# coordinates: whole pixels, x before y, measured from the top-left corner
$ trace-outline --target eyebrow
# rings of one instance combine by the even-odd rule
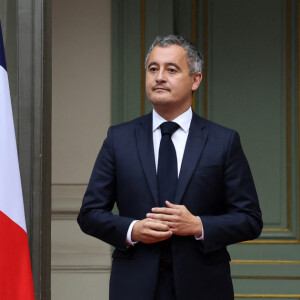
[[[170,62],[168,62],[163,65],[169,66],[173,66],[177,68],[178,70],[182,70],[181,69],[176,63]],[[159,64],[156,62],[151,62],[148,66],[148,68],[154,65],[158,66]]]

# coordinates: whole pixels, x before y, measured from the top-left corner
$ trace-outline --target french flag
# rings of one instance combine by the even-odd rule
[[[0,300],[34,300],[34,293],[30,257],[24,211],[24,207],[20,175],[16,142],[12,110],[8,79],[1,27],[0,22]]]

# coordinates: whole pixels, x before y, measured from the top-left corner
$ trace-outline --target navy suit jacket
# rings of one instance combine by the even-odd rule
[[[193,214],[201,217],[205,233],[205,241],[198,241],[192,236],[171,236],[173,262],[173,271],[177,300],[210,299],[221,300],[233,299],[233,291],[229,265],[230,257],[226,249],[226,245],[257,238],[261,232],[262,226],[261,213],[250,169],[242,149],[238,133],[193,114],[180,172],[175,199],[175,204],[183,204]],[[97,158],[78,218],[78,223],[83,231],[116,247],[113,257],[110,285],[110,300],[126,299],[133,300],[153,300],[158,275],[160,250],[159,243],[150,244],[138,243],[133,247],[126,245],[126,236],[130,223],[134,220],[143,220],[152,207],[159,206],[159,200],[154,157],[152,130],[152,113],[132,121],[109,128],[107,136]],[[120,215],[113,215],[111,211],[116,202]]]

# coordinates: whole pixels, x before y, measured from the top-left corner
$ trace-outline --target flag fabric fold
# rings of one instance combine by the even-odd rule
[[[34,293],[30,258],[25,218],[21,183],[18,158],[13,118],[6,63],[3,42],[1,24],[0,22],[0,300],[34,300]]]

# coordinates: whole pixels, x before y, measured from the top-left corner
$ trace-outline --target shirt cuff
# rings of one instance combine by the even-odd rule
[[[128,229],[126,237],[126,241],[128,245],[134,246],[137,242],[133,241],[132,242],[131,236],[133,227],[138,220],[133,220],[135,221],[132,221]]]
[[[196,240],[204,240],[204,232],[203,223],[202,225],[202,235],[200,236],[201,235],[196,235],[194,236]],[[199,220],[200,218],[201,223],[202,223],[201,219],[198,215]]]

